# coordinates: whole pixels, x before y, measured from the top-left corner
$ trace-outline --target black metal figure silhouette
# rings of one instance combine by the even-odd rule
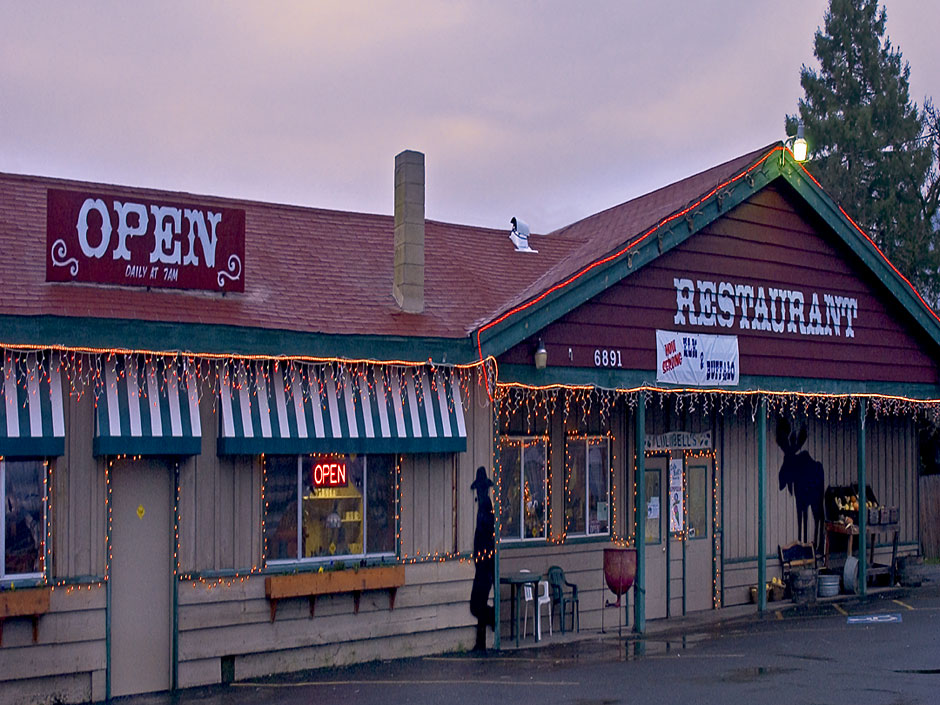
[[[471,590],[470,605],[471,614],[478,620],[474,650],[481,651],[486,650],[486,627],[495,628],[495,611],[493,606],[489,605],[489,595],[494,583],[495,573],[494,557],[495,551],[495,516],[492,501],[489,495],[489,489],[494,483],[487,477],[485,468],[481,466],[477,470],[476,478],[471,487],[477,494],[478,506],[476,528],[474,536],[474,552],[475,574]]]
[[[822,464],[812,458],[806,450],[800,451],[807,438],[806,426],[801,427],[798,431],[792,432],[788,421],[782,418],[777,425],[777,443],[785,454],[779,473],[779,487],[782,492],[786,488],[796,499],[798,540],[808,542],[808,511],[811,507],[813,514],[813,528],[812,541],[819,550],[822,544],[822,531],[824,496],[824,470]]]

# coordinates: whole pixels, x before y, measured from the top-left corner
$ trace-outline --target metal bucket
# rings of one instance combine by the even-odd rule
[[[858,593],[858,559],[851,556],[847,558],[843,568],[843,585],[846,592],[853,594]]]
[[[818,597],[833,597],[839,594],[840,584],[840,576],[837,574],[820,574],[817,578],[817,583],[818,587],[817,592]]]
[[[922,585],[924,568],[923,558],[918,556],[906,556],[898,559],[898,571],[900,584],[904,587],[918,587]]]

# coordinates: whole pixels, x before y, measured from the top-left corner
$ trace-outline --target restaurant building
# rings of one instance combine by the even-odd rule
[[[0,587],[0,681],[13,701],[74,701],[227,681],[305,668],[470,648],[476,632],[469,610],[475,506],[470,486],[480,465],[496,479],[497,574],[561,566],[579,589],[580,629],[594,629],[616,615],[604,609],[603,548],[630,545],[638,550],[638,590],[626,609],[636,630],[649,620],[747,602],[750,587],[780,573],[776,549],[802,535],[797,516],[808,513],[808,535],[818,537],[816,488],[866,487],[896,513],[897,540],[863,525],[858,543],[876,550],[860,562],[860,589],[892,555],[919,552],[919,446],[937,425],[939,320],[899,273],[782,145],[771,145],[528,242],[517,220],[514,246],[505,232],[424,219],[424,155],[405,151],[395,159],[395,216],[368,215],[18,175],[0,175],[0,353],[0,481],[6,525]],[[509,636],[509,588],[501,585],[496,647]]]

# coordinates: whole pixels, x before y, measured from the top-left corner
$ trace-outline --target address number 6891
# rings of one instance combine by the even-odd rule
[[[622,367],[621,351],[614,349],[594,349],[594,363],[596,367],[614,367],[618,368]]]

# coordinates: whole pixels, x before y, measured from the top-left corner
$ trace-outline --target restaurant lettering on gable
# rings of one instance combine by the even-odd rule
[[[813,336],[835,336],[854,337],[853,324],[858,316],[858,303],[856,298],[823,293],[821,306],[819,294],[814,291],[809,298],[801,290],[773,287],[757,286],[726,281],[719,282],[673,278],[676,294],[675,325],[732,327],[737,319],[739,329]],[[696,289],[698,294],[696,307]]]
[[[134,286],[243,292],[244,286],[245,210],[160,203],[142,199],[50,189],[47,195],[47,247],[46,280],[52,282],[83,282]]]

